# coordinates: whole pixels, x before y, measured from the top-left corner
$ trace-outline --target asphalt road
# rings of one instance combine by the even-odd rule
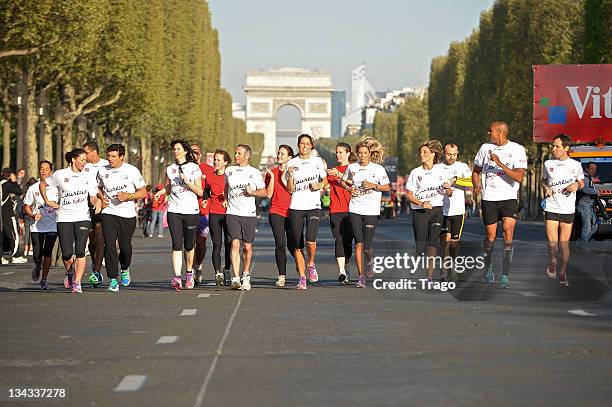
[[[30,265],[12,265],[0,267],[0,405],[137,406],[354,406],[609,405],[612,398],[612,312],[610,248],[605,242],[592,247],[591,253],[575,253],[570,263],[568,289],[543,274],[547,260],[541,223],[522,223],[518,226],[510,289],[505,290],[480,283],[480,270],[465,270],[454,290],[375,290],[369,278],[367,289],[337,285],[331,233],[327,222],[320,227],[317,263],[321,280],[304,291],[295,290],[295,272],[291,265],[287,289],[274,288],[275,274],[272,233],[263,219],[257,235],[252,292],[240,292],[212,286],[210,268],[205,275],[208,284],[178,293],[169,288],[170,272],[169,239],[134,237],[133,285],[117,294],[85,288],[83,295],[72,295],[61,285],[63,273],[58,266],[48,277],[53,291],[42,293],[30,279]],[[409,218],[379,222],[375,242],[377,256],[413,253],[414,246]],[[32,400],[9,400],[9,388],[65,388],[67,397]],[[464,229],[462,254],[479,256],[483,225],[477,220],[468,220]],[[390,268],[374,277],[389,282],[407,278],[417,281],[424,275]],[[501,257],[499,243],[494,251],[498,270]]]

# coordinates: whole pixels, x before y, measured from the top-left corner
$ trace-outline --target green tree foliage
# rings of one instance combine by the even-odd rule
[[[612,0],[585,0],[585,54],[584,63],[599,64],[608,63],[612,63],[612,37],[611,33],[612,21]]]
[[[377,112],[374,119],[373,128],[373,136],[379,140],[383,146],[386,156],[396,156],[397,140],[398,136],[397,129],[397,112]]]
[[[420,161],[418,154],[418,147],[420,143],[429,139],[430,134],[428,117],[428,101],[427,97],[421,99],[417,97],[410,97],[397,109],[397,153],[399,160],[399,170],[401,174],[406,174],[419,165]]]

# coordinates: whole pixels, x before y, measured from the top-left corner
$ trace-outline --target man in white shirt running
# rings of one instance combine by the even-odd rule
[[[227,167],[225,171],[225,195],[229,198],[225,201],[227,206],[226,221],[231,242],[231,259],[234,276],[231,281],[231,287],[234,289],[251,290],[250,269],[257,219],[255,198],[262,198],[267,195],[263,178],[259,170],[249,165],[252,151],[249,145],[239,144],[235,151],[235,161],[237,165]],[[240,276],[240,249],[241,241],[245,243],[242,255],[243,261],[243,274],[241,283]]]
[[[488,133],[491,141],[482,145],[475,158],[472,176],[473,189],[476,196],[482,194],[481,206],[486,235],[484,242],[484,257],[485,269],[483,279],[486,284],[494,284],[493,265],[491,255],[496,237],[498,220],[502,222],[504,244],[502,260],[503,266],[500,281],[500,288],[508,288],[508,278],[512,260],[513,250],[513,236],[516,223],[518,208],[518,190],[527,168],[527,161],[525,148],[521,145],[508,140],[508,127],[506,123],[501,121],[491,122]],[[483,182],[481,182],[481,173],[483,177]]]
[[[441,241],[444,257],[449,256],[455,259],[459,253],[459,245],[465,218],[465,193],[461,186],[451,184],[452,196],[443,195],[443,223],[441,235]],[[444,161],[441,165],[446,173],[446,178],[450,181],[455,181],[460,178],[471,178],[472,171],[467,164],[457,161],[458,155],[458,145],[451,143],[447,143],[444,149]],[[442,279],[445,281],[456,278],[453,272],[454,270],[451,268],[443,271]]]
[[[119,284],[118,277],[120,264],[121,270],[121,285],[127,287],[130,283],[129,267],[132,259],[132,239],[136,225],[136,216],[135,201],[146,197],[146,184],[139,170],[134,166],[124,162],[125,148],[122,144],[111,144],[106,150],[109,165],[104,166],[99,169],[97,179],[100,191],[98,195],[102,202],[102,211],[101,215],[105,246],[104,250],[107,274],[110,281],[108,291],[113,292],[119,292]],[[117,253],[117,242],[121,253]]]
[[[102,227],[100,213],[96,213],[95,208],[91,207],[90,214],[93,226],[89,234],[88,247],[92,262],[92,272],[89,278],[89,284],[93,289],[103,282],[103,277],[101,273],[101,269],[104,257],[104,236],[102,231]],[[83,149],[86,153],[87,162],[84,169],[84,173],[91,179],[93,183],[97,185],[97,177],[99,168],[110,164],[106,159],[102,159],[99,155],[99,145],[94,141],[89,141],[83,145]]]

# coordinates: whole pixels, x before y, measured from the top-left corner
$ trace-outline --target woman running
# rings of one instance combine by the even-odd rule
[[[335,256],[339,272],[338,281],[342,284],[348,284],[350,280],[349,269],[350,259],[352,255],[352,247],[353,235],[349,213],[349,202],[351,198],[351,193],[342,185],[342,178],[349,164],[349,163],[357,161],[351,149],[350,145],[346,143],[339,143],[336,147],[336,156],[338,163],[336,167],[327,170],[328,180],[330,187],[330,225],[335,241]]]
[[[57,237],[57,210],[45,204],[44,200],[40,193],[40,180],[29,187],[24,199],[24,211],[33,221],[30,227],[33,250],[33,257],[34,265],[32,273],[32,279],[36,282],[40,276],[40,288],[43,290],[49,290],[46,280],[49,272],[52,260],[52,253]],[[44,180],[51,176],[52,170],[52,163],[46,160],[39,162],[39,175],[41,180]],[[49,200],[56,202],[58,201],[58,192],[57,187],[47,186],[46,193]]]
[[[178,291],[183,288],[181,278],[183,253],[184,249],[186,268],[186,276],[185,287],[191,289],[195,286],[193,269],[196,232],[199,221],[199,209],[198,196],[202,196],[202,173],[189,143],[184,140],[174,140],[170,145],[173,150],[175,158],[175,163],[167,167],[165,188],[156,193],[156,198],[164,194],[169,195],[167,219],[172,241],[172,261],[174,276],[170,285]]]
[[[372,246],[377,221],[380,211],[382,192],[390,191],[390,181],[384,168],[381,164],[384,160],[384,151],[379,141],[372,137],[364,137],[358,143],[356,147],[358,159],[357,163],[349,164],[343,176],[343,185],[351,194],[349,206],[350,220],[355,241],[355,256],[358,273],[358,288],[366,288],[366,277],[364,271],[364,252],[367,273],[371,278],[372,274],[373,251]]]
[[[416,244],[417,256],[425,254],[429,257],[435,257],[439,250],[440,236],[443,220],[443,195],[452,196],[451,184],[446,178],[447,174],[442,165],[438,164],[443,154],[441,143],[437,140],[431,140],[422,144],[419,148],[419,154],[422,165],[412,170],[406,183],[407,195],[413,214],[413,230]],[[434,261],[427,260],[427,273],[428,279],[431,283],[434,269]]]
[[[268,169],[265,180],[267,196],[271,201],[269,213],[269,222],[272,229],[275,242],[275,257],[279,275],[276,284],[279,287],[284,287],[286,282],[286,269],[287,249],[294,256],[295,249],[289,216],[289,208],[291,201],[291,195],[287,189],[285,174],[287,170],[286,164],[293,156],[293,149],[289,146],[284,144],[279,146],[277,156],[278,166],[272,169]]]
[[[206,177],[204,181],[207,197],[206,203],[209,210],[209,228],[213,246],[212,251],[212,261],[215,272],[215,278],[217,286],[230,285],[230,271],[231,261],[230,254],[231,246],[226,221],[226,208],[224,204],[225,200],[225,171],[231,160],[230,154],[223,150],[216,150],[214,154],[214,172]],[[223,245],[225,260],[223,273],[221,270],[221,249]]]
[[[72,293],[82,293],[81,281],[86,265],[85,249],[89,233],[92,228],[88,201],[92,203],[96,208],[100,208],[97,198],[98,188],[92,177],[83,171],[86,163],[86,152],[79,147],[65,154],[65,158],[70,167],[56,171],[50,176],[40,181],[39,191],[46,205],[57,210],[57,232],[59,236],[62,258],[66,272],[64,283],[65,288],[72,288]],[[53,201],[51,196],[47,196],[48,187],[57,188],[57,201]]]
[[[552,150],[554,159],[545,161],[541,184],[544,190],[545,202],[545,223],[550,263],[546,271],[548,276],[552,279],[556,278],[557,272],[557,258],[559,247],[561,251],[559,273],[559,281],[562,286],[569,286],[566,272],[570,254],[568,243],[572,232],[576,202],[576,191],[584,187],[584,174],[580,162],[569,158],[568,153],[570,146],[570,138],[565,135],[558,135],[553,139]]]
[[[311,151],[315,146],[313,138],[307,134],[303,134],[298,137],[298,145],[299,151],[298,155],[287,162],[287,190],[292,194],[289,213],[292,232],[294,240],[296,269],[300,277],[297,289],[307,289],[305,273],[306,263],[303,250],[304,244],[303,230],[306,223],[306,249],[308,257],[308,268],[310,282],[318,282],[318,276],[315,265],[316,241],[321,215],[321,201],[320,190],[327,185],[327,179],[326,166],[323,160],[319,157],[311,155]]]

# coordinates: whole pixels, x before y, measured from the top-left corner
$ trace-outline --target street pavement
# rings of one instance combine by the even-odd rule
[[[564,288],[543,273],[548,259],[541,222],[521,222],[517,230],[510,289],[485,286],[480,280],[480,270],[465,270],[453,290],[375,290],[369,278],[367,289],[338,285],[330,225],[324,221],[318,237],[317,266],[321,280],[302,292],[294,289],[297,279],[291,256],[288,261],[288,286],[284,289],[275,288],[274,242],[266,219],[261,220],[256,238],[251,292],[241,292],[213,286],[209,253],[206,257],[206,285],[178,292],[168,288],[171,276],[169,236],[163,239],[135,236],[131,286],[116,294],[84,286],[83,295],[73,295],[62,287],[63,271],[58,266],[49,274],[51,292],[41,292],[30,278],[31,265],[12,265],[0,267],[0,405],[143,406],[472,406],[476,405],[607,406],[612,398],[612,314],[610,244],[595,243],[590,253],[574,252],[568,272],[570,287]],[[379,221],[374,246],[378,256],[414,252],[414,241],[409,217]],[[41,400],[10,400],[8,388],[63,388],[68,396]],[[462,254],[479,256],[483,229],[480,220],[467,220],[464,230]],[[417,280],[425,275],[390,268],[374,276],[384,281]],[[497,270],[501,270],[501,245],[498,241],[494,253]]]

